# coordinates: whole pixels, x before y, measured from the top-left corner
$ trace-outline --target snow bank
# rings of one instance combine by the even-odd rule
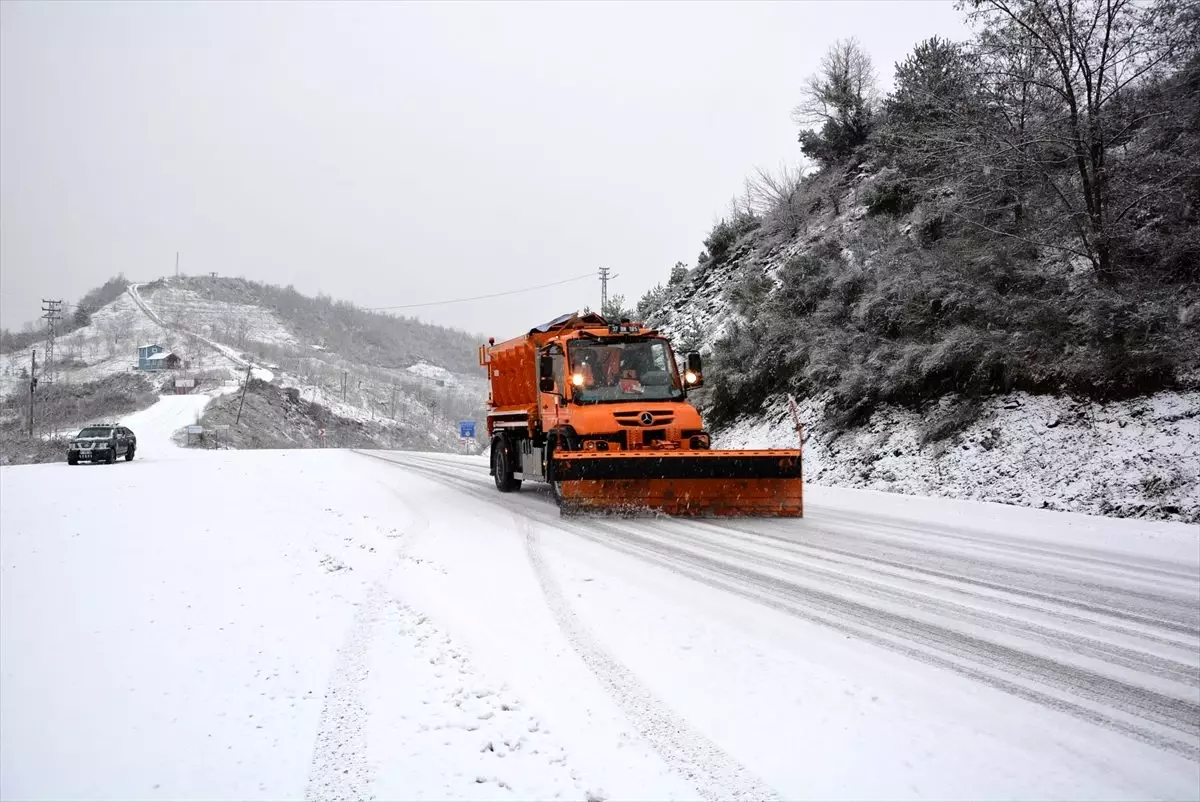
[[[830,442],[820,423],[821,403],[811,400],[800,405],[806,432],[805,475],[815,483],[918,495],[970,499],[1086,513],[1197,522],[1200,518],[1200,393],[1165,393],[1129,401],[1100,404],[1018,393],[986,401],[980,419],[946,441],[921,446],[919,439],[924,417],[907,409],[885,408],[875,413],[866,425]],[[778,399],[759,417],[745,418],[714,436],[714,448],[796,447],[797,436],[784,399]]]
[[[444,382],[448,387],[457,384],[457,380],[454,374],[444,368],[422,361],[405,368],[408,373],[427,379]]]

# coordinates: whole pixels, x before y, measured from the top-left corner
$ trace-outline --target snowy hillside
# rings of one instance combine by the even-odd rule
[[[281,309],[290,309],[272,293],[283,291],[234,279],[189,278],[169,279],[133,288],[151,313],[158,316],[174,330],[185,331],[218,345],[231,359],[270,374],[258,376],[282,388],[293,388],[301,399],[320,405],[349,427],[367,422],[381,434],[378,445],[459,450],[457,420],[481,417],[486,393],[486,381],[477,371],[460,375],[420,358],[401,369],[362,361],[354,356],[369,353],[355,343],[367,334],[331,333],[314,343],[311,338],[315,324],[301,311],[286,315],[257,302],[274,303]],[[262,438],[277,447],[289,442],[314,444],[299,430],[292,436]],[[442,348],[467,350],[465,334],[456,332]],[[283,433],[288,427],[282,417],[267,425]],[[259,404],[261,412],[279,411],[277,403]],[[460,353],[450,363],[463,364]]]
[[[457,426],[411,397],[397,393],[397,407],[384,410],[367,410],[333,399],[314,401],[319,395],[314,387],[282,387],[275,383],[252,381],[243,400],[239,393],[211,404],[197,421],[209,433],[191,443],[197,447],[242,448],[386,448],[478,454],[481,446],[477,440],[460,440]],[[186,444],[186,436],[179,434],[178,441]]]
[[[183,328],[229,345],[243,347],[253,344],[276,345],[295,345],[298,341],[273,311],[251,304],[240,304],[211,299],[194,290],[166,281],[138,288],[140,294],[153,308],[156,313],[172,328]]]
[[[830,485],[985,500],[1062,510],[1197,522],[1200,518],[1200,376],[1192,367],[1200,354],[1196,322],[1184,295],[1139,301],[1139,314],[1180,315],[1173,331],[1148,322],[1138,336],[1150,339],[1125,345],[1110,321],[1128,313],[1103,301],[1072,302],[1043,288],[1032,301],[1010,292],[1003,300],[969,295],[995,277],[962,275],[953,269],[915,267],[912,241],[920,213],[884,221],[868,214],[869,200],[887,177],[866,172],[811,178],[796,203],[813,201],[817,208],[793,236],[771,230],[756,216],[717,225],[699,265],[649,294],[639,306],[647,320],[669,334],[679,349],[704,353],[708,386],[696,396],[721,447],[768,446],[795,442],[794,425],[785,417],[787,392],[801,400],[807,432],[807,476]],[[943,311],[961,307],[978,318],[988,303],[997,319],[950,327]],[[1007,266],[1011,281],[1031,281],[1046,265]],[[1087,279],[1061,270],[1046,286],[1086,287]],[[1085,309],[1069,313],[1086,321],[1074,334],[1064,322],[1068,302]],[[1022,318],[1038,318],[1061,335],[1034,331]],[[1028,382],[1037,392],[1003,389]],[[1136,392],[1139,383],[1170,389]],[[1107,392],[1118,400],[1096,400]]]
[[[128,295],[122,294],[117,300],[92,313],[90,324],[58,339],[56,346],[58,361],[56,370],[61,381],[79,383],[98,380],[113,374],[131,371],[137,362],[136,346],[144,342],[163,342],[164,346],[175,341],[170,334],[154,321],[146,317]],[[0,393],[5,396],[28,391],[29,349],[0,354]],[[38,350],[39,376],[44,376],[45,341],[38,341],[32,345]]]
[[[806,432],[804,463],[806,479],[820,484],[928,496],[942,496],[1114,516],[1200,522],[1200,393],[1165,393],[1130,401],[1096,404],[1063,398],[1015,394],[985,401],[980,416],[949,441],[922,443],[920,434],[928,425],[924,416],[898,407],[878,411],[869,421],[831,440],[822,428],[821,404],[810,402],[799,405]],[[713,444],[720,448],[764,448],[795,444],[797,437],[785,398],[775,398],[760,416],[744,418],[720,431]]]
[[[804,402],[818,479],[839,484],[1002,500],[1019,504],[1200,522],[1200,435],[1200,182],[1200,14],[1196,3],[984,1],[961,3],[961,37],[933,31],[885,65],[856,37],[830,41],[811,75],[797,76],[792,102],[773,111],[797,122],[791,153],[776,169],[747,163],[744,188],[710,229],[692,269],[681,263],[637,304],[638,313],[670,331],[680,346],[705,351],[707,420],[726,443],[771,442],[786,393]]]
[[[185,276],[173,277],[143,285],[139,291],[152,305],[169,310],[170,315],[194,320],[193,330],[208,327],[216,339],[243,350],[252,345],[263,357],[301,358],[324,353],[336,353],[350,362],[396,371],[424,362],[455,374],[483,376],[477,362],[478,337],[466,332],[368,310],[324,296],[307,297],[294,290],[232,277]]]
[[[478,444],[463,444],[458,437],[458,419],[480,418],[486,393],[485,380],[476,372],[460,375],[420,357],[392,368],[357,360],[349,355],[374,353],[356,342],[375,333],[344,331],[319,343],[310,341],[313,326],[254,300],[301,303],[309,300],[275,288],[229,279],[183,277],[131,285],[113,301],[91,312],[89,324],[58,338],[53,384],[39,361],[38,407],[47,413],[36,419],[39,436],[72,432],[88,420],[127,411],[127,402],[70,406],[89,410],[86,419],[50,414],[64,406],[60,396],[112,395],[108,377],[142,378],[153,391],[176,376],[196,379],[198,389],[222,388],[242,382],[249,371],[256,392],[243,425],[257,429],[224,440],[225,445],[237,447],[314,447],[325,444],[315,436],[320,427],[346,433],[345,444],[457,451],[478,449]],[[16,351],[0,356],[0,396],[9,399],[0,415],[0,459],[20,462],[55,457],[57,450],[19,441],[28,416],[18,400],[28,389],[28,351]],[[137,346],[154,343],[179,356],[182,370],[151,374],[137,371]],[[471,337],[455,332],[433,351],[455,353],[449,364],[465,365]],[[425,338],[442,336],[444,330],[410,321],[396,321],[404,332],[423,332]],[[218,403],[208,413],[210,425],[227,425],[224,405]],[[284,389],[305,405],[305,414],[297,416],[284,402]],[[339,315],[357,315],[352,306],[336,306]],[[391,319],[379,317],[372,324],[386,327]],[[44,341],[31,344],[44,355]]]

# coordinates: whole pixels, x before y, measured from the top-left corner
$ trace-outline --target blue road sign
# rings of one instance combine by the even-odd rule
[[[460,429],[460,437],[465,438],[475,438],[475,420],[466,420],[464,421],[460,421],[459,425]]]

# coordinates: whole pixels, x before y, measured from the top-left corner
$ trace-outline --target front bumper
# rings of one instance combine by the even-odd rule
[[[71,449],[68,453],[69,458],[73,458],[79,461],[98,461],[107,459],[111,451],[115,457],[115,449],[107,448],[86,450],[82,449]]]

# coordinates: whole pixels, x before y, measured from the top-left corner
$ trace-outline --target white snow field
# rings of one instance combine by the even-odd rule
[[[1189,525],[1117,520],[991,504],[809,487],[804,520],[693,521],[562,518],[537,485],[499,495],[479,458],[391,452],[171,450],[164,439],[130,463],[69,468],[64,464],[0,468],[0,797],[7,799],[755,799],[1200,799],[1200,533]]]

